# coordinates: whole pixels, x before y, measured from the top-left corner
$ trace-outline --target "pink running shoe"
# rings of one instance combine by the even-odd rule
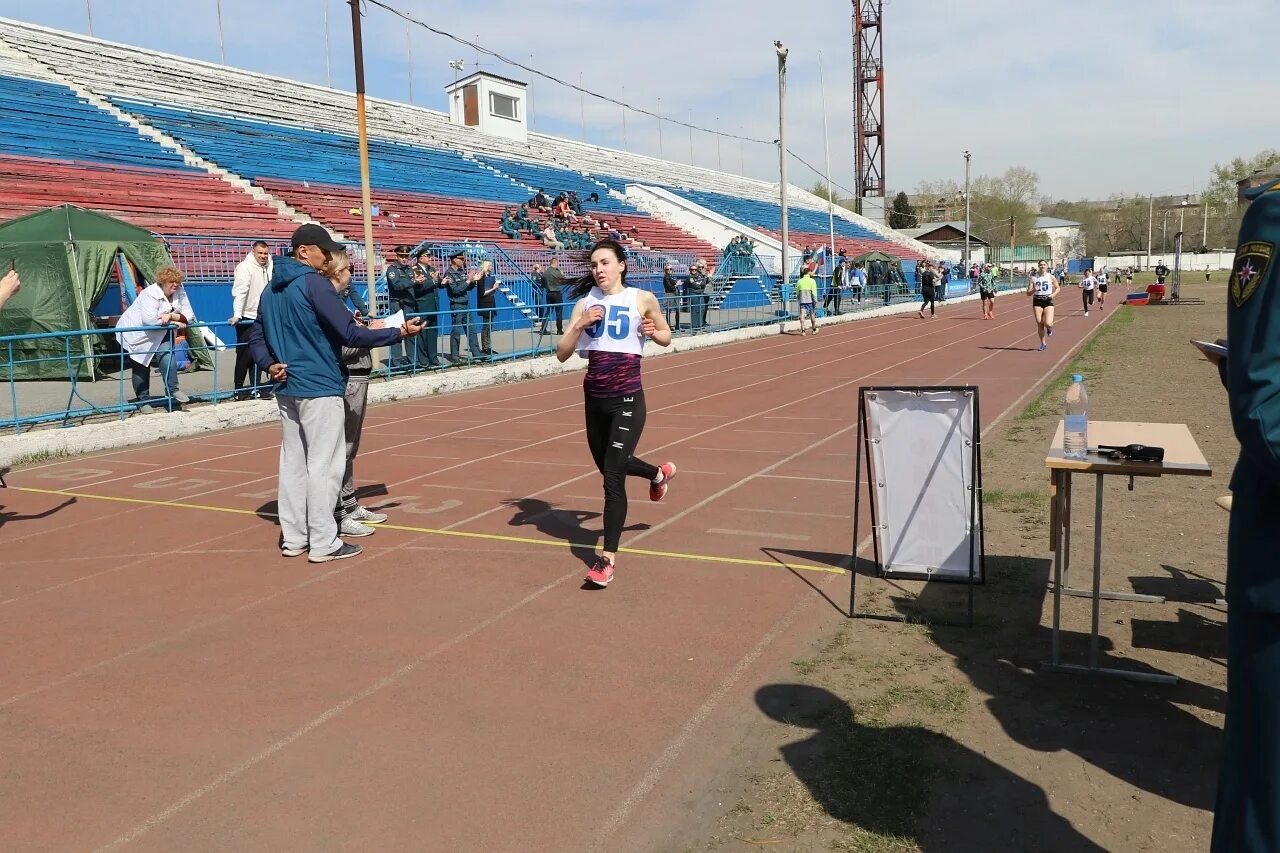
[[[666,494],[668,485],[677,473],[677,468],[675,464],[671,462],[661,463],[659,469],[663,475],[663,479],[658,483],[650,483],[649,497],[651,501],[661,501]]]
[[[606,587],[613,580],[615,572],[615,568],[612,562],[607,558],[603,556],[598,556],[594,564],[587,573],[585,581],[601,588]]]

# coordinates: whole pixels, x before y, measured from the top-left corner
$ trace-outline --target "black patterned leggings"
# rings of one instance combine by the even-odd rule
[[[628,475],[653,480],[659,469],[633,456],[645,424],[646,410],[643,391],[631,395],[607,398],[585,396],[585,417],[588,446],[597,467],[603,476],[604,496],[604,552],[617,553],[628,509],[625,480]]]

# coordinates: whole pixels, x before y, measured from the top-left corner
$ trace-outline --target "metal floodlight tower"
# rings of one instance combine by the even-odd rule
[[[884,208],[885,187],[884,116],[883,22],[883,0],[853,0],[853,47],[855,70],[854,84],[856,143],[855,161],[858,213],[864,213],[862,199],[879,196],[881,212]]]

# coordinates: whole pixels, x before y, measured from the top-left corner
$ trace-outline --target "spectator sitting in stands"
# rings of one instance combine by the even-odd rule
[[[575,215],[582,215],[582,209],[581,202],[576,191],[570,191],[568,195],[568,202],[570,209]]]
[[[161,268],[156,275],[156,282],[143,289],[115,324],[120,329],[156,328],[116,333],[117,338],[132,370],[132,382],[136,402],[145,406],[152,403],[164,403],[167,399],[174,410],[179,410],[190,398],[178,388],[174,335],[176,331],[187,328],[188,323],[195,321],[195,315],[182,285],[184,275],[172,266]],[[167,397],[152,398],[150,394],[150,373],[153,362],[162,375]]]
[[[566,247],[559,239],[556,231],[548,219],[542,222],[543,228],[540,235],[544,246],[554,250],[562,250]]]
[[[511,208],[505,208],[500,225],[501,230],[507,237],[518,240],[521,240],[521,231],[517,224],[514,213]]]
[[[591,203],[599,203],[600,200],[598,192],[593,192],[588,196],[587,201]]]
[[[571,209],[567,197],[562,193],[557,196],[552,209],[553,214],[556,219],[564,221],[568,221],[572,215]]]
[[[542,188],[539,188],[535,195],[528,202],[528,207],[540,210],[545,210],[549,209],[549,204]]]

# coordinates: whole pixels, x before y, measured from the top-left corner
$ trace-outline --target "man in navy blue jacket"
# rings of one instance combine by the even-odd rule
[[[333,514],[344,474],[344,398],[346,379],[340,347],[384,347],[419,333],[422,321],[414,319],[400,328],[372,330],[358,323],[339,297],[333,284],[320,273],[334,253],[346,251],[321,225],[309,224],[297,228],[292,239],[292,255],[275,260],[271,282],[261,297],[248,346],[256,364],[272,378],[283,427],[278,492],[278,512],[282,533],[281,554],[291,558],[309,552],[309,561],[318,563],[354,556],[362,552],[358,545],[341,543]]]

